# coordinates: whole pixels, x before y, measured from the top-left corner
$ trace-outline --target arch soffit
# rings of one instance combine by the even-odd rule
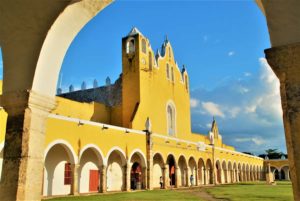
[[[48,153],[51,149],[52,148],[56,145],[62,145],[63,149],[64,148],[68,155],[72,163],[77,164],[78,162],[78,158],[75,151],[74,150],[71,144],[68,142],[64,140],[60,139],[54,141],[50,143],[49,143],[44,152],[44,162]]]
[[[56,92],[56,86],[59,74],[63,60],[70,45],[74,39],[77,35],[88,22],[92,19],[104,8],[112,2],[109,0],[107,1],[82,1],[72,2],[64,9],[53,23],[49,29],[48,33],[43,42],[35,71],[34,77],[33,79],[32,90],[41,94],[45,95],[49,97],[54,97]],[[77,23],[70,23],[70,16],[72,16],[72,21]],[[66,23],[71,25],[66,28]],[[62,32],[64,33],[62,38]]]
[[[143,167],[146,167],[147,165],[146,161],[147,161],[145,156],[143,152],[139,149],[134,149],[131,153],[129,157],[129,158],[128,162],[131,163],[131,160],[134,154],[136,154],[140,157],[142,164]]]
[[[125,165],[127,161],[126,160],[126,155],[124,151],[119,147],[117,146],[112,147],[108,152],[107,152],[105,160],[105,163],[104,163],[106,167],[108,164],[108,162],[109,158],[113,152],[117,152],[119,154],[122,161],[122,165]]]
[[[3,150],[4,146],[4,141],[0,143],[0,152]]]
[[[165,162],[167,165],[169,157],[172,157],[174,159],[175,167],[177,167],[177,161],[175,155],[171,153],[168,153],[166,158],[166,162]]]
[[[88,144],[84,146],[80,151],[78,161],[80,163],[82,155],[83,155],[86,150],[90,149],[94,150],[93,151],[96,155],[100,161],[100,162],[104,163],[104,155],[103,153],[97,145],[93,144]]]

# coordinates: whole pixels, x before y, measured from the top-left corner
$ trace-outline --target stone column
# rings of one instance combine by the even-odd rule
[[[163,188],[166,189],[169,187],[169,166],[167,163],[163,169]]]
[[[195,173],[194,177],[195,179],[194,178],[195,182],[195,186],[199,186],[199,169],[195,167]]]
[[[179,178],[178,180],[178,174],[179,168],[177,167],[175,167],[175,188],[178,188],[179,186],[178,182]]]
[[[274,180],[274,176],[272,172],[271,173],[270,163],[268,163],[267,166],[266,176],[266,180],[267,184],[271,184]]]
[[[50,111],[55,108],[55,101],[53,98],[40,95],[34,92],[21,91],[19,92],[7,92],[1,96],[1,103],[8,114],[6,135],[5,138],[4,157],[2,175],[3,175],[0,186],[0,200],[11,201],[20,200],[18,201],[29,200],[40,200],[41,196],[41,188],[43,180],[44,155],[45,131],[45,123]]]
[[[149,174],[148,169],[149,168],[143,167],[142,170],[142,185],[143,183],[142,188],[143,189],[149,188],[148,189],[151,190],[153,189],[153,185],[152,187],[151,185],[152,189],[150,188],[149,187],[149,183],[147,182],[154,180],[151,178],[152,179],[148,179],[149,177],[148,172]]]
[[[207,169],[203,168],[203,175],[202,179],[204,180],[202,182],[205,186],[207,183],[207,179],[206,170]]]
[[[294,200],[300,200],[300,134],[299,136],[300,130],[300,92],[300,43],[295,43],[289,45],[274,47],[270,49],[265,50],[266,58],[271,67],[276,75],[279,79],[280,83],[280,88],[281,100],[283,112],[283,117],[287,147],[289,159],[289,164],[291,171],[294,196]]]
[[[188,168],[184,168],[184,172],[186,181],[185,186],[188,187],[189,185],[189,179]]]
[[[123,181],[125,185],[124,186],[123,192],[124,191],[130,191],[130,164],[128,163],[122,167],[123,171],[123,179],[124,179]]]
[[[71,190],[71,195],[77,195],[79,194],[78,187],[78,183],[79,179],[78,176],[78,172],[80,165],[78,164],[71,164],[72,177]]]
[[[108,192],[107,191],[107,176],[106,178],[107,167],[103,165],[102,167],[101,165],[100,176],[100,187],[99,191],[102,193]]]

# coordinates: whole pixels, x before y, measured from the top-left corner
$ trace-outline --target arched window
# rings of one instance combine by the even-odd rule
[[[169,46],[169,58],[171,58],[171,48]]]
[[[148,57],[149,61],[148,64],[149,62],[149,70],[152,70],[152,64],[153,66],[152,59],[152,55],[150,51],[149,52],[149,59]]]
[[[174,70],[172,65],[171,70],[171,79],[174,83]]]
[[[168,135],[173,136],[175,136],[175,107],[173,105],[169,104],[167,106],[167,121]]]
[[[131,38],[127,41],[126,46],[126,52],[127,54],[134,53],[135,49],[135,42],[133,38]]]
[[[185,76],[185,82],[187,92],[189,89],[188,82],[188,78],[186,74]]]
[[[144,39],[142,39],[142,52],[146,54],[146,40]]]
[[[170,79],[170,71],[169,64],[166,64],[166,69],[167,79]]]

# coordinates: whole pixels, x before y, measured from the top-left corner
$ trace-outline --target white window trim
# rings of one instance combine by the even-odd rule
[[[166,105],[166,123],[167,127],[166,132],[168,136],[177,137],[177,113],[175,103],[174,104],[173,100],[168,100],[167,104]],[[168,114],[168,108],[169,104],[174,110],[174,114],[175,112],[174,117],[174,135],[169,135],[169,129]]]

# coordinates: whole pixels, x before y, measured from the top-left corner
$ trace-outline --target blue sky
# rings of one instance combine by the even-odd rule
[[[88,86],[92,86],[93,79],[97,79],[100,85],[104,84],[105,79],[108,75],[114,81],[121,72],[121,40],[134,25],[149,39],[154,50],[160,48],[166,34],[171,43],[179,66],[186,65],[190,77],[192,122],[193,132],[207,133],[213,116],[217,119],[223,139],[227,144],[234,145],[238,150],[259,153],[268,148],[277,148],[286,153],[283,127],[282,122],[279,92],[277,79],[269,68],[265,60],[263,50],[270,47],[268,32],[264,17],[254,2],[249,1],[116,1],[99,14],[80,32],[71,45],[65,58],[61,72],[61,80],[58,84],[66,91],[71,83],[79,89],[82,81],[86,81]]]

